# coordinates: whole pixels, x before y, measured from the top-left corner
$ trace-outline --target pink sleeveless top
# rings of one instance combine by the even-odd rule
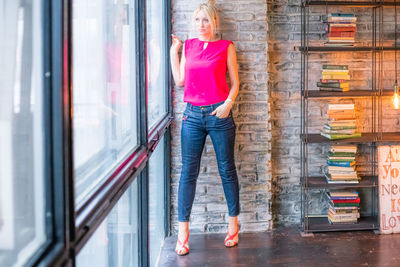
[[[226,80],[228,47],[231,41],[225,40],[220,40],[213,42],[208,42],[207,48],[203,49],[204,41],[201,41],[197,38],[193,39],[189,39],[185,41],[185,59],[186,57],[185,68],[184,95],[184,102],[188,102],[196,106],[205,105],[209,105],[224,101],[225,101],[229,94],[230,90]]]

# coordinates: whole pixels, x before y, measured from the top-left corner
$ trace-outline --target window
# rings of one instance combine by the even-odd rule
[[[73,79],[73,137],[75,189],[75,200],[78,208],[93,193],[126,157],[138,143],[137,129],[136,90],[135,33],[135,6],[133,0],[98,1],[80,0],[73,2],[73,57],[72,61]]]
[[[148,124],[150,128],[165,115],[167,111],[166,100],[167,97],[166,92],[166,72],[165,68],[166,64],[166,53],[165,44],[166,40],[165,21],[165,8],[159,8],[164,6],[164,1],[156,0],[147,0],[146,4],[147,20],[147,72],[148,94]]]
[[[134,267],[139,266],[138,259],[138,226],[138,185],[136,178],[117,203],[105,220],[101,224],[91,238],[82,249],[77,256],[76,267],[89,267],[93,266],[100,267],[106,267],[110,266],[117,267]]]
[[[156,266],[157,262],[165,236],[165,215],[166,217],[164,202],[165,204],[165,184],[166,180],[165,173],[165,138],[162,137],[156,149],[149,160],[149,228],[150,266]]]
[[[168,82],[166,72],[166,16],[170,1],[152,1],[146,14],[146,1],[124,0],[103,1],[99,0],[36,0],[16,1],[0,0],[0,262],[0,266],[142,266],[156,262],[165,234],[167,210],[164,210],[167,186],[165,156],[170,133],[163,137],[172,119],[167,116]],[[147,14],[151,44],[145,42]],[[148,170],[150,171],[151,191],[149,200]],[[152,154],[151,171],[143,166],[148,166]],[[145,85],[149,84],[151,100]],[[151,130],[145,129],[150,121]],[[161,143],[154,147],[159,138]]]
[[[21,266],[43,245],[47,238],[46,231],[50,226],[45,223],[45,179],[44,160],[45,156],[44,137],[44,118],[43,103],[44,97],[42,76],[43,72],[42,45],[42,1],[8,1],[0,0],[0,35],[3,39],[0,43],[0,146],[0,266]]]

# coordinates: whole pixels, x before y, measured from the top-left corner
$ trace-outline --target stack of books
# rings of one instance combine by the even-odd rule
[[[322,73],[322,78],[319,83],[317,81],[317,85],[321,91],[340,91],[342,92],[349,91],[349,83],[347,82],[350,78],[348,67],[347,65],[323,65],[322,68],[323,68]]]
[[[347,138],[361,137],[361,133],[357,131],[356,122],[355,117],[354,104],[329,104],[327,113],[328,117],[328,122],[324,124],[323,128],[321,132],[321,135],[329,139],[333,140]]]
[[[326,30],[327,43],[325,41],[325,46],[345,47],[349,47],[354,46],[356,29],[356,23],[357,19],[354,14],[350,13],[332,13],[328,15],[328,22],[327,20],[328,25],[325,30]]]
[[[325,176],[328,183],[359,183],[360,178],[359,177],[356,168],[356,160],[357,146],[355,145],[341,146],[337,145],[333,145],[330,149],[327,160],[327,166],[325,170]]]
[[[342,190],[338,191],[334,191],[326,192],[329,200],[329,210],[328,219],[331,224],[357,223],[358,218],[360,218],[359,208],[360,200],[359,196],[357,191],[353,190],[349,190],[345,191]]]

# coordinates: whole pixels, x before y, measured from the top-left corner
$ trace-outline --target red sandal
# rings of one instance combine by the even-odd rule
[[[231,235],[229,235],[229,229],[227,235],[225,239],[225,246],[228,248],[234,247],[234,246],[238,245],[239,238],[238,233],[239,233],[239,229],[238,229],[235,234]]]
[[[188,234],[185,241],[182,243],[178,238],[176,247],[175,251],[177,255],[182,256],[187,255],[189,252],[189,246],[188,242],[189,236],[189,232]]]

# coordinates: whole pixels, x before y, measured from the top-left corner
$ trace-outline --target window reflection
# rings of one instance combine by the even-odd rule
[[[135,47],[134,0],[99,1],[79,0],[81,1],[73,1],[73,132],[76,202],[78,207],[93,191],[97,189],[118,163],[122,161],[137,144],[137,114],[136,110]]]
[[[99,267],[138,267],[138,254],[139,250],[138,245],[138,188],[137,179],[135,179],[132,184],[123,195],[107,217],[98,228],[77,256],[76,266],[81,267],[90,267],[94,266]]]
[[[44,161],[44,137],[43,98],[44,98],[42,77],[43,73],[42,56],[42,1],[6,1],[0,0],[0,71],[0,229],[0,266],[22,266],[39,248],[46,240],[45,206]]]
[[[149,232],[150,240],[149,238],[150,246],[150,266],[156,266],[160,253],[163,241],[165,237],[165,211],[165,179],[166,181],[165,172],[165,138],[163,137],[160,141],[156,149],[153,153],[149,161]]]
[[[164,6],[164,1],[156,0],[147,0],[146,4],[147,20],[147,72],[148,94],[148,124],[150,129],[167,111],[166,104],[165,68],[166,57],[164,48],[166,39],[165,26],[164,9],[159,7]]]

